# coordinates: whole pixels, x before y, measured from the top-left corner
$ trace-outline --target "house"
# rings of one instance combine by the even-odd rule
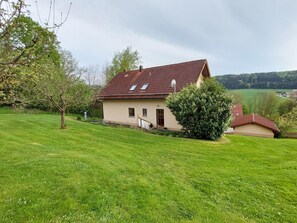
[[[235,117],[231,125],[233,129],[233,134],[252,136],[255,136],[272,138],[277,134],[280,132],[275,123],[272,121],[257,114],[252,113],[254,114],[244,115],[243,115]]]
[[[180,130],[181,126],[177,122],[170,110],[166,106],[165,99],[170,93],[177,92],[189,84],[194,83],[199,87],[204,78],[210,77],[210,73],[207,60],[203,59],[194,61],[162,66],[148,68],[144,69],[141,65],[138,70],[124,71],[116,75],[99,94],[99,98],[103,103],[103,113],[105,122],[124,124],[135,126],[139,126],[142,121],[146,122],[155,127],[163,128],[173,130]]]
[[[232,110],[231,110],[233,118],[240,116],[244,115],[243,114],[243,108],[241,104],[236,104],[232,106]]]
[[[245,135],[249,136],[268,137],[272,138],[275,136],[280,132],[275,123],[272,121],[257,114],[255,114],[243,115],[243,110],[242,105],[238,104],[234,105],[233,105],[231,110],[232,112],[232,116],[233,120],[231,124],[231,128],[227,128],[229,129],[224,133],[231,134]]]

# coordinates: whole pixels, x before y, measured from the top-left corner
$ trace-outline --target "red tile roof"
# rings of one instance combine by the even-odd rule
[[[209,77],[210,75],[209,69],[207,64],[207,60],[203,59],[204,60],[199,60],[169,65],[147,68],[141,71],[135,70],[124,72],[117,74],[108,84],[98,95],[100,99],[116,99],[139,98],[164,98],[174,91],[173,87],[171,87],[171,83],[172,79],[176,79],[176,90],[177,92],[187,85],[191,83],[196,83],[201,72],[205,77]],[[141,87],[145,84],[149,84],[145,90],[141,90]],[[129,90],[133,84],[137,85],[134,90]]]
[[[279,133],[280,131],[274,122],[257,114],[251,114],[247,115],[244,115],[236,117],[233,121],[231,125],[232,128],[248,124],[257,124],[261,126],[265,127],[272,130],[275,133]]]
[[[234,118],[238,116],[242,116],[243,114],[243,110],[242,105],[238,104],[234,105],[232,107],[232,114]]]

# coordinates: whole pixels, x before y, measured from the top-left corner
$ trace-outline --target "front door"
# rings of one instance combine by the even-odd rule
[[[157,126],[165,127],[164,126],[164,109],[156,109],[156,120]]]

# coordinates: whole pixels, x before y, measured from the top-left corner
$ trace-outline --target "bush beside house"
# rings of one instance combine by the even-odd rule
[[[214,79],[209,78],[202,83],[200,88],[193,84],[186,87],[176,94],[172,94],[167,97],[167,105],[175,117],[179,124],[183,127],[182,130],[187,137],[192,138],[216,140],[216,139],[220,138],[228,126],[231,116],[231,112],[230,110],[232,102],[232,98],[227,93],[223,86]]]

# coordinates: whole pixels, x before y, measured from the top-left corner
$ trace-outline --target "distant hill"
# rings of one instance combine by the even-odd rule
[[[257,89],[297,89],[297,70],[293,71],[275,72],[260,73],[242,74],[236,74],[231,74],[216,76],[217,80],[221,83],[228,89],[246,89],[250,88]]]

